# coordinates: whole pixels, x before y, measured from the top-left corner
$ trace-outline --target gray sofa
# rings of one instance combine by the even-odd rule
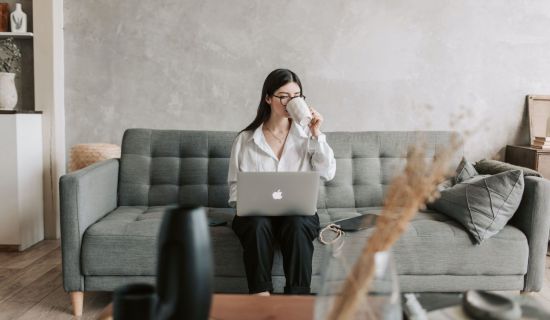
[[[200,205],[208,208],[208,214],[229,221],[228,226],[210,228],[215,262],[215,291],[220,292],[247,292],[241,245],[229,226],[235,211],[228,207],[227,170],[231,147],[236,132],[229,132],[129,129],[124,133],[121,159],[107,160],[63,176],[60,181],[62,249],[64,288],[70,292],[111,290],[123,284],[139,281],[154,282],[157,234],[163,211],[168,205]],[[542,286],[550,220],[550,182],[542,178],[526,177],[524,198],[514,217],[502,231],[481,245],[476,245],[462,227],[442,214],[432,211],[421,211],[394,247],[394,252],[402,291],[458,291],[470,289],[539,291]],[[447,132],[335,132],[326,134],[335,154],[337,169],[335,179],[321,185],[318,207],[321,226],[335,220],[368,212],[379,212],[385,191],[391,179],[404,165],[408,146],[422,140],[426,142],[429,157],[438,149],[448,145],[451,134]],[[316,240],[313,269],[312,290],[319,291],[322,245]],[[281,254],[276,254],[273,275],[275,290],[282,291],[284,280]],[[366,236],[368,231],[347,234],[355,239]],[[456,156],[456,164],[462,154],[460,150]]]

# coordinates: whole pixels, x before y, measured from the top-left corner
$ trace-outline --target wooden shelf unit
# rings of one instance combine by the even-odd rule
[[[0,39],[3,39],[12,37],[16,39],[32,39],[34,35],[33,34],[32,32],[19,33],[13,32],[0,32]]]
[[[550,150],[537,149],[529,146],[521,146],[507,145],[506,150],[505,161],[512,164],[521,166],[529,168],[538,171],[545,179],[550,179]]]

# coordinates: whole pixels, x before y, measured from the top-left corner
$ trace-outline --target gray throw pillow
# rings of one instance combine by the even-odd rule
[[[455,183],[459,183],[478,175],[478,173],[475,168],[473,164],[469,162],[464,158],[462,158],[462,159],[456,170]]]
[[[532,169],[514,165],[496,160],[482,159],[474,164],[474,168],[481,174],[495,174],[510,170],[522,170],[524,176],[532,176],[541,177],[540,173]]]
[[[440,197],[427,206],[448,216],[462,224],[473,237],[478,244],[496,234],[506,225],[518,208],[522,198],[524,187],[523,171],[519,170],[513,170],[493,175],[478,175],[470,178],[440,192]]]
[[[468,179],[479,174],[475,169],[473,164],[469,162],[463,157],[457,168],[453,177],[446,179],[437,186],[437,191],[441,191],[449,188],[458,183]]]

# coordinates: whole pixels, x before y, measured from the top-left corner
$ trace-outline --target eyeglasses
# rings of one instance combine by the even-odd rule
[[[283,106],[286,106],[289,102],[291,100],[295,98],[301,97],[302,98],[305,100],[306,98],[306,96],[302,95],[292,97],[287,95],[279,96],[275,95],[271,95],[274,97],[279,98],[280,101]]]

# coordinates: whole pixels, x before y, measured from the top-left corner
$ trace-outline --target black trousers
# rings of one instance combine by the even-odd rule
[[[239,238],[243,248],[243,258],[250,293],[257,293],[267,291],[272,292],[273,288],[271,275],[274,253],[274,245],[275,241],[279,242],[283,258],[283,266],[286,279],[285,294],[309,294],[312,272],[313,240],[318,236],[319,228],[319,218],[317,214],[311,216],[290,215],[277,217],[251,216],[244,217],[234,216],[232,227]]]

